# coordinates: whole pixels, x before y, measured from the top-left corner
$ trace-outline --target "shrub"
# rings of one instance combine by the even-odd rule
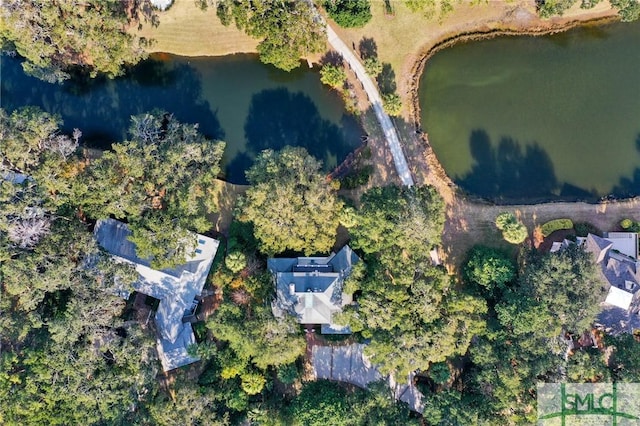
[[[610,4],[615,8],[618,9],[618,14],[623,22],[629,22],[640,19],[640,3],[636,0],[610,0]]]
[[[554,232],[558,230],[567,230],[573,228],[573,222],[569,219],[557,219],[549,221],[542,225],[541,229],[544,237],[547,237]]]
[[[299,374],[296,366],[294,362],[293,364],[288,364],[278,367],[277,374],[278,380],[287,385],[291,385],[299,378]]]
[[[364,67],[367,73],[372,77],[377,77],[383,70],[383,66],[381,62],[375,57],[370,57],[364,60]]]
[[[441,362],[432,364],[429,370],[429,376],[436,384],[441,385],[447,383],[451,377],[451,373],[447,363],[445,362]]]
[[[592,224],[587,222],[580,222],[574,224],[574,228],[577,236],[582,237],[586,237],[590,233],[595,235],[602,236],[601,230],[596,227]]]
[[[352,171],[341,179],[341,188],[348,189],[353,189],[363,185],[366,185],[369,181],[370,177],[373,172],[373,165],[366,165],[364,166]]]
[[[538,13],[540,17],[545,18],[549,18],[553,16],[560,16],[575,3],[575,0],[536,0],[538,8]]]
[[[328,14],[336,23],[342,27],[347,28],[362,27],[372,18],[369,0],[326,0],[323,4]]]
[[[528,231],[525,225],[520,222],[516,222],[518,223],[511,225],[503,231],[503,238],[508,242],[512,244],[521,244],[526,239],[528,235]]]
[[[626,230],[632,227],[633,225],[633,221],[630,219],[626,218],[622,220],[621,219],[620,225],[622,229]]]
[[[495,222],[496,226],[499,230],[504,230],[509,224],[514,222],[517,221],[517,220],[513,214],[508,212],[504,212],[499,214],[496,218]]]
[[[261,392],[266,384],[266,380],[264,376],[258,373],[246,373],[241,375],[241,388],[249,395],[255,395]]]

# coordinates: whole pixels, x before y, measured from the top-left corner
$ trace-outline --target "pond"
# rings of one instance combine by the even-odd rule
[[[609,195],[624,197],[640,194],[640,23],[585,27],[554,35],[538,37],[504,37],[456,45],[437,53],[428,61],[420,82],[421,123],[439,160],[451,178],[468,192],[501,202],[534,202],[553,199],[592,200]]]
[[[227,141],[223,162],[224,178],[234,183],[246,183],[244,173],[259,152],[268,148],[279,149],[286,145],[303,146],[313,155],[324,162],[326,171],[332,169],[360,144],[363,132],[357,119],[347,114],[341,96],[321,84],[317,70],[310,70],[305,63],[298,69],[288,73],[260,63],[256,55],[234,55],[222,57],[188,58],[164,54],[157,54],[135,67],[123,77],[114,80],[102,79],[75,79],[60,85],[52,85],[27,76],[22,71],[20,59],[2,56],[0,106],[10,111],[22,106],[36,105],[51,113],[59,114],[64,121],[63,131],[69,132],[76,128],[83,130],[83,142],[89,146],[103,148],[126,137],[130,116],[157,108],[172,113],[182,122],[199,123],[200,129],[206,136]]]

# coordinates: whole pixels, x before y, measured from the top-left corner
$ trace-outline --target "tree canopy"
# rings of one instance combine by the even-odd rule
[[[516,269],[514,264],[505,253],[493,248],[481,246],[475,246],[470,252],[468,259],[464,266],[463,271],[466,280],[476,283],[492,291],[495,287],[502,288],[516,277]]]
[[[0,44],[15,50],[26,59],[22,66],[28,74],[50,82],[60,82],[69,77],[69,71],[74,67],[86,70],[93,78],[100,73],[112,78],[123,74],[125,67],[136,63],[146,56],[144,48],[149,41],[130,35],[126,30],[129,26],[136,25],[141,19],[150,20],[157,25],[157,19],[148,0],[136,2],[89,0],[81,1],[5,0],[0,5]]]
[[[362,196],[360,209],[352,213],[349,228],[352,238],[351,245],[365,253],[366,273],[358,284],[350,283],[350,288],[361,290],[361,294],[357,300],[357,307],[347,307],[339,319],[348,323],[352,329],[371,339],[366,349],[373,363],[380,365],[380,370],[385,373],[394,373],[400,378],[417,369],[426,371],[432,363],[442,362],[449,356],[466,352],[470,339],[484,327],[480,315],[487,309],[482,300],[457,291],[444,270],[431,265],[429,251],[440,242],[444,219],[443,201],[432,187],[404,188],[392,187],[370,189]]]
[[[300,64],[300,59],[307,55],[324,51],[326,37],[324,27],[311,2],[292,0],[284,0],[275,2],[270,0],[222,0],[217,3],[217,14],[223,25],[229,25],[234,22],[238,29],[244,30],[250,36],[261,39],[258,48],[261,61],[287,71],[297,68]]]
[[[312,157],[302,148],[287,147],[278,152],[271,150],[263,151],[256,159],[255,164],[245,173],[251,186],[239,201],[238,208],[238,218],[242,221],[252,223],[262,252],[271,255],[289,250],[311,254],[326,253],[331,249],[335,242],[342,202],[338,200],[335,186],[329,182],[321,171],[321,163]]]
[[[111,150],[105,152],[86,167],[81,180],[76,180],[74,186],[74,196],[86,215],[95,219],[111,217],[128,220],[141,257],[154,256],[155,267],[168,267],[182,261],[186,252],[195,245],[193,234],[187,234],[187,229],[206,233],[212,226],[207,216],[217,210],[215,199],[215,181],[220,171],[220,163],[225,143],[207,139],[199,132],[197,124],[183,124],[176,121],[171,114],[158,111],[131,117],[130,140],[120,143],[114,143]]]
[[[370,4],[369,0],[324,0],[323,5],[329,16],[339,25],[345,28],[362,27],[371,20]]]

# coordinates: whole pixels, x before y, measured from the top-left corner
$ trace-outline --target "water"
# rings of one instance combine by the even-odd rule
[[[90,80],[78,78],[61,85],[52,85],[27,76],[23,73],[19,59],[2,56],[0,106],[10,111],[21,106],[36,105],[51,113],[59,114],[64,121],[63,131],[69,132],[76,128],[83,130],[83,142],[89,146],[107,148],[113,143],[125,139],[130,116],[157,108],[173,113],[181,122],[198,123],[202,132],[209,137],[224,140],[227,144],[222,164],[225,179],[235,183],[245,183],[244,171],[251,165],[256,154],[267,148],[279,149],[286,145],[304,146],[311,154],[324,161],[327,171],[336,166],[361,142],[362,130],[356,119],[346,114],[342,100],[337,94],[321,84],[317,70],[309,70],[306,65],[290,73],[283,72],[259,62],[256,55],[235,55],[211,58],[186,58],[163,54],[159,54],[133,68],[126,76],[115,80],[99,79]]]
[[[420,83],[421,121],[436,154],[451,178],[469,192],[504,202],[527,201],[546,199],[593,199],[608,195],[627,196],[640,194],[640,23],[581,28],[555,35],[540,37],[505,37],[457,45],[437,53],[428,62]]]

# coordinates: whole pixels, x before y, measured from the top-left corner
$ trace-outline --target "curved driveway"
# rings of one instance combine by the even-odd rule
[[[354,72],[362,84],[365,91],[371,103],[377,118],[383,130],[389,147],[391,151],[397,172],[403,184],[407,186],[413,186],[414,182],[412,177],[395,128],[390,118],[384,110],[381,97],[375,85],[359,60],[329,25],[326,25],[328,40],[331,46],[342,55]]]

